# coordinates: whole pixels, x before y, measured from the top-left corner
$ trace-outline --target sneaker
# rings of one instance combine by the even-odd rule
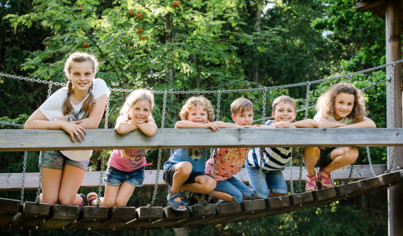
[[[92,206],[97,205],[92,203],[94,202],[92,201],[97,200],[97,193],[93,192],[91,192],[87,194],[86,198],[89,206]]]
[[[82,201],[80,205],[79,206],[80,210],[83,206],[84,208],[84,206],[86,202],[86,196],[84,194],[80,193],[79,195],[82,199]]]
[[[331,180],[331,178],[330,173],[329,173],[321,168],[320,169],[318,173],[318,177],[319,181],[321,184],[323,189],[331,187],[335,186],[334,185],[334,184]]]
[[[316,174],[316,173],[313,175],[307,175],[307,178],[305,180],[306,184],[305,189],[305,191],[313,191],[318,189],[317,184],[318,180]]]

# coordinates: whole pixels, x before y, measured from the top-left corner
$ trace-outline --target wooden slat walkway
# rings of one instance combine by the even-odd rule
[[[46,204],[38,204],[31,202],[26,202],[21,208],[18,201],[0,198],[0,225],[17,229],[36,228],[40,230],[55,229],[78,230],[102,230],[171,227],[178,227],[222,223],[252,219],[272,215],[280,214],[327,203],[374,191],[394,185],[403,184],[403,170],[377,176],[322,190],[294,194],[266,199],[247,200],[242,203],[225,203],[202,205],[195,205],[185,212],[175,212],[169,207],[128,207],[124,208],[84,207],[80,212],[78,206],[68,206],[56,205],[51,207]]]

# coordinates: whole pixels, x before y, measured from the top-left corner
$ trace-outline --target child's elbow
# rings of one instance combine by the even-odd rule
[[[312,128],[318,128],[318,122],[315,120],[311,120],[311,124]]]

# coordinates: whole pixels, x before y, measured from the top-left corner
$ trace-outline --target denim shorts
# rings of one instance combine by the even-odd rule
[[[251,197],[253,193],[251,189],[248,187],[242,182],[234,177],[221,181],[218,181],[215,190],[216,191],[222,192],[230,194],[235,201],[240,203],[243,202],[243,197]]]
[[[108,166],[104,180],[108,185],[118,186],[122,184],[122,182],[126,182],[136,187],[140,187],[144,186],[143,182],[144,180],[144,167],[131,172],[127,172],[121,171],[110,166]]]
[[[252,167],[245,165],[253,191],[257,197],[265,199],[269,197],[269,189],[270,193],[283,194],[288,194],[288,189],[283,175],[282,170],[278,170],[268,171],[263,170],[260,179],[259,183],[259,168]],[[257,194],[257,186],[260,182],[258,192]]]
[[[43,160],[39,159],[39,162],[42,162],[43,167],[51,169],[63,170],[65,165],[68,165],[76,167],[86,171],[89,164],[89,160],[80,161],[76,161],[72,160],[65,156],[59,151],[45,151]]]

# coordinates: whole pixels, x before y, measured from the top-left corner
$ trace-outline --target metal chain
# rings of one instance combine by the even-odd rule
[[[38,205],[40,202],[40,194],[42,190],[42,183],[43,167],[43,160],[44,158],[43,153],[44,152],[40,151],[38,164],[39,172],[38,187],[36,196],[35,200],[36,199],[35,201]]]
[[[305,107],[305,116],[304,116],[305,118],[303,119],[307,119],[308,118],[309,104],[309,98],[310,100],[309,96],[311,83],[308,81],[306,88],[306,92]]]
[[[24,202],[24,196],[25,180],[26,171],[27,159],[28,153],[26,150],[24,153],[23,166],[22,175],[23,173],[22,177],[21,186],[21,193],[20,204],[22,205]]]
[[[210,157],[212,157],[214,161],[213,174],[213,179],[216,181],[217,164],[217,161],[218,149],[213,149],[211,154],[210,152]],[[209,202],[210,204],[210,202],[213,197],[214,190],[210,192],[208,199],[204,199],[206,200],[204,201],[203,205],[207,205]]]
[[[376,175],[374,171],[371,157],[370,152],[370,150],[368,146],[366,148],[368,160],[370,168],[371,173],[374,178]]]
[[[151,207],[153,206],[157,196],[158,187],[160,170],[162,153],[162,149],[160,149],[159,148],[158,153],[157,170],[154,188],[152,199],[150,206]],[[168,91],[165,90],[164,92],[163,103],[162,115],[161,122],[161,130],[164,130],[165,122],[166,109],[167,97]]]
[[[96,206],[99,207],[100,201],[102,194],[102,187],[103,177],[104,171],[103,171],[105,164],[105,157],[106,155],[105,150],[102,150],[101,160],[101,164],[99,181],[98,192],[97,197]],[[105,113],[104,128],[104,129],[108,129],[109,116],[110,106],[110,96],[108,96],[106,103]]]
[[[347,77],[350,84],[352,84],[352,75],[348,75]]]
[[[394,75],[395,67],[395,63],[392,63],[391,74],[391,79],[390,77],[391,84],[390,88],[391,104],[391,127],[389,128],[395,128],[395,90],[394,86],[395,80]],[[387,149],[389,149],[390,158],[388,170],[387,168],[386,173],[388,173],[393,169],[394,163],[395,154],[395,150],[394,146],[391,146]]]
[[[294,194],[294,190],[293,175],[293,167],[292,169],[293,163],[293,153],[291,150],[291,156],[289,162],[290,170],[291,168],[290,175],[290,180],[291,194]]]
[[[216,117],[216,121],[220,120],[219,119],[220,113],[220,105],[221,97],[221,93],[222,92],[218,91],[217,98],[217,102]]]
[[[52,92],[52,85],[54,84],[50,83],[48,85],[47,98],[49,98]]]
[[[298,187],[299,191],[298,191],[299,193],[302,189],[302,180],[303,164],[303,149],[299,149],[301,150],[300,156],[299,167],[299,183]]]
[[[262,110],[262,118],[263,118],[266,116],[266,105],[267,91],[265,90],[263,90],[263,97],[262,101],[263,99]],[[263,119],[262,122],[262,124],[265,124],[265,120]]]

